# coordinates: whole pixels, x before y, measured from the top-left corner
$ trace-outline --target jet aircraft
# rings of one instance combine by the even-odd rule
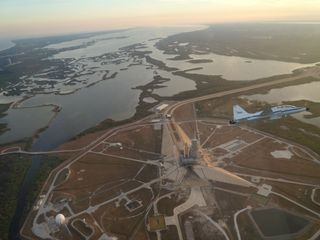
[[[305,107],[298,107],[290,105],[284,105],[272,107],[269,109],[265,111],[260,111],[252,113],[250,113],[246,112],[243,108],[238,105],[234,105],[233,108],[233,118],[234,119],[230,120],[230,124],[233,124],[238,123],[242,121],[249,121],[261,119],[268,118],[271,120],[278,119],[284,116],[306,111],[309,111],[309,109]]]

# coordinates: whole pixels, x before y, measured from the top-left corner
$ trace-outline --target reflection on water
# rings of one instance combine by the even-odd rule
[[[171,79],[171,80],[162,84],[160,84],[160,86],[164,86],[166,87],[155,89],[153,92],[158,95],[164,97],[168,96],[172,96],[181,92],[184,91],[195,90],[196,86],[195,82],[180,76],[174,75],[172,73],[161,70],[157,70],[161,77],[167,78]]]
[[[100,39],[121,36],[129,36],[126,38],[96,41],[94,45],[85,48],[69,51],[65,51],[54,56],[56,58],[75,58],[86,57],[81,60],[88,70],[93,67],[99,67],[99,70],[109,70],[119,73],[115,78],[100,82],[87,88],[82,88],[74,93],[69,95],[63,95],[47,94],[37,95],[23,102],[21,106],[37,106],[40,104],[55,104],[61,106],[62,110],[45,131],[40,136],[41,148],[45,147],[48,148],[57,146],[70,138],[108,118],[116,120],[121,120],[133,116],[139,101],[140,90],[132,89],[137,86],[144,85],[152,81],[154,76],[153,69],[147,69],[144,61],[142,65],[132,66],[123,72],[119,70],[128,67],[129,62],[114,64],[101,65],[93,61],[93,59],[87,57],[99,56],[105,53],[117,51],[121,47],[143,42],[148,43],[146,47],[151,49],[141,49],[144,50],[151,50],[155,49],[153,45],[155,41],[148,41],[151,39],[165,37],[169,35],[185,31],[191,31],[205,28],[202,26],[192,26],[190,27],[156,28],[148,29],[133,29],[128,31],[103,35],[96,37],[71,41],[49,46],[51,48],[62,48],[80,45],[94,39]],[[166,85],[158,94],[167,96],[195,88],[195,85],[193,81],[179,77]],[[12,130],[6,134],[15,135],[17,139],[22,136],[25,137],[24,133],[19,134],[20,128],[15,129],[24,118],[18,118],[14,115],[8,117],[6,121],[14,121],[15,123],[11,124]],[[87,77],[87,82],[92,83],[97,82],[101,77],[101,72],[88,76],[78,77],[78,80]],[[40,124],[26,117],[23,121],[32,129],[38,129],[45,121]],[[62,83],[57,85],[61,92],[66,92],[79,86],[66,86]],[[0,96],[0,102],[9,102],[6,96]],[[169,73],[163,72],[163,75],[172,79],[174,77]],[[16,109],[15,112],[21,111],[20,116],[26,113],[22,110]],[[31,131],[28,136],[32,136]]]
[[[240,57],[230,56],[225,56],[214,54],[208,54],[206,55],[201,55],[201,59],[211,59],[214,61],[211,63],[200,64],[203,69],[199,70],[192,71],[189,73],[195,73],[209,75],[222,75],[222,77],[228,80],[253,80],[277,75],[288,74],[294,70],[300,68],[309,66],[313,66],[315,64],[304,64],[284,62],[268,60],[263,60],[249,59]],[[198,56],[196,59],[200,57]]]
[[[284,101],[289,101],[306,100],[314,102],[320,102],[320,82],[313,82],[309,83],[303,84],[298,85],[285,87],[281,88],[271,89],[268,93],[264,94],[256,94],[247,96],[243,96],[246,98],[250,100],[256,100],[271,103],[280,103]]]
[[[62,107],[62,110],[50,125],[48,129],[44,133],[40,135],[40,141],[45,141],[49,145],[55,146],[60,143],[99,123],[107,118],[111,118],[115,120],[120,120],[128,118],[134,115],[136,107],[139,101],[140,90],[134,90],[133,88],[140,84],[145,84],[153,80],[153,74],[151,71],[147,72],[142,76],[136,73],[143,69],[143,66],[134,66],[126,71],[118,73],[117,78],[102,82],[88,88],[84,88],[70,95],[56,95],[52,94],[46,95],[38,95],[24,102],[22,106],[32,106],[41,103],[45,104],[50,103],[54,103]]]
[[[306,123],[319,127],[320,127],[320,117],[310,118],[305,118],[305,116],[310,115],[312,114],[307,112],[302,113],[304,112],[300,113],[294,114],[294,118],[295,118],[300,121]]]
[[[0,119],[0,123],[4,123],[8,124],[7,127],[11,129],[0,135],[0,144],[10,142],[16,141],[31,136],[39,129],[47,126],[49,122],[54,115],[52,111],[52,107],[48,106],[48,107],[29,108],[21,109],[12,109],[8,110],[7,115],[3,118]]]
[[[47,130],[40,135],[40,142],[44,141],[49,146],[56,146],[86,129],[92,127],[107,118],[119,120],[131,117],[134,113],[139,101],[140,90],[134,89],[135,87],[147,84],[153,80],[155,68],[151,68],[143,59],[140,65],[128,66],[133,60],[117,63],[107,62],[103,64],[105,60],[97,61],[90,57],[103,55],[103,54],[117,51],[122,47],[138,43],[144,43],[143,48],[139,51],[152,51],[151,57],[164,61],[168,66],[184,70],[200,66],[204,68],[193,72],[205,74],[220,75],[228,79],[239,80],[247,80],[271,76],[278,74],[289,73],[294,69],[306,65],[273,61],[251,60],[248,64],[248,59],[238,57],[222,56],[214,54],[200,55],[202,59],[213,59],[213,63],[205,63],[193,64],[186,61],[166,60],[173,55],[166,55],[154,47],[157,38],[161,38],[178,33],[203,29],[205,26],[192,26],[190,27],[156,28],[139,28],[126,31],[107,34],[47,46],[47,48],[63,49],[68,47],[79,46],[94,40],[93,44],[76,50],[66,51],[56,54],[53,58],[71,58],[78,59],[75,64],[70,66],[77,70],[77,66],[83,75],[77,77],[74,85],[67,85],[65,80],[60,82],[54,87],[61,93],[68,93],[79,90],[69,95],[57,95],[51,94],[37,95],[24,102],[22,106],[36,106],[40,104],[55,104],[61,106],[62,110],[52,122]],[[153,93],[166,97],[174,95],[178,93],[195,89],[197,85],[193,81],[162,70],[157,70],[158,74],[172,80],[159,84],[162,88],[154,89]],[[7,135],[25,137],[26,132],[21,130],[21,121],[32,130],[38,129],[47,122],[48,113],[43,111],[44,116],[33,115],[39,118],[38,122],[32,119],[19,117],[24,115],[26,110],[17,110],[13,110],[18,113],[8,112],[8,116],[2,121],[7,121],[12,129]],[[112,73],[119,73],[115,78],[101,81],[103,75],[108,69]],[[0,102],[7,102],[13,100],[0,95]],[[192,55],[192,57],[200,59],[200,56]],[[124,60],[131,57],[123,56]],[[92,75],[87,73],[93,71]],[[4,139],[3,135],[0,139]]]
[[[195,59],[210,59],[214,62],[206,63],[191,63],[187,61],[170,60],[167,58],[172,58],[172,55],[164,55],[160,50],[155,50],[151,55],[153,58],[158,59],[166,63],[170,67],[175,67],[181,70],[185,70],[202,67],[202,69],[191,71],[188,73],[194,73],[208,75],[221,75],[224,79],[229,80],[252,80],[274,76],[276,75],[289,74],[296,69],[315,65],[313,64],[304,64],[284,62],[268,60],[263,60],[251,59],[233,56],[226,56],[214,54],[212,53],[208,54],[194,55],[189,55]]]

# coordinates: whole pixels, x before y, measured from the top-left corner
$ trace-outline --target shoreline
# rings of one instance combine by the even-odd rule
[[[16,46],[16,45],[13,40],[9,39],[11,40],[7,39],[0,39],[0,54],[3,51],[5,51]]]
[[[30,106],[25,107],[21,107],[21,104],[25,101],[33,97],[34,95],[32,96],[26,96],[19,100],[8,105],[10,105],[10,106],[7,110],[7,111],[11,109],[17,110],[22,109],[34,109],[46,107],[50,107],[52,108],[50,112],[53,112],[53,116],[52,116],[44,127],[35,130],[31,136],[25,138],[19,139],[15,141],[7,142],[0,144],[0,146],[4,147],[8,145],[12,145],[16,143],[26,143],[26,148],[28,148],[35,142],[39,135],[49,127],[52,122],[57,116],[62,109],[63,108],[59,105],[55,104],[46,104]],[[7,132],[8,131],[12,130],[9,128],[7,128]]]
[[[202,101],[216,97],[220,97],[219,95],[225,94],[230,97],[242,93],[252,91],[257,91],[264,87],[269,87],[271,88],[280,84],[290,84],[297,83],[295,82],[301,78],[297,78],[291,77],[293,78],[285,78],[281,80],[277,79],[273,79],[273,81],[269,83],[257,83],[254,85],[240,88],[232,90],[226,90],[222,92],[218,93],[211,94],[205,95],[200,97],[190,98],[186,100],[173,103],[166,112],[170,113],[178,108],[183,106],[186,104],[193,102],[197,102]],[[99,127],[90,129],[93,132],[97,132],[98,130],[105,131],[99,139],[102,139],[109,134],[111,134],[119,129],[129,127],[132,125],[137,124],[143,120],[148,118],[147,117],[143,118],[143,117],[138,120],[134,121],[131,117],[131,121],[127,122],[123,122],[121,123],[110,120],[111,126],[110,125],[107,127],[102,124],[100,130]],[[52,170],[49,176],[46,180],[44,186],[43,184],[42,191],[46,188],[48,183],[52,178],[55,173],[70,163],[75,159],[71,158],[65,161],[56,168]],[[28,223],[28,219],[32,217],[33,212],[29,212],[28,216],[21,229],[20,234],[26,239],[31,239],[27,237],[26,238],[23,232],[24,228]],[[82,136],[91,132],[83,132]],[[106,122],[109,120],[104,120]]]
[[[169,97],[163,97],[153,93],[153,90],[158,89],[157,84],[171,80],[163,78],[159,75],[154,77],[153,81],[141,86],[137,86],[133,88],[141,91],[138,104],[132,117],[118,121],[111,119],[105,119],[96,125],[84,130],[78,134],[69,139],[73,139],[82,136],[88,132],[92,132],[96,129],[101,129],[103,125],[112,126],[117,126],[137,119],[137,116],[145,116],[149,114],[149,110],[154,106],[164,101],[178,101],[190,98],[192,96],[201,96],[221,91],[247,86],[258,83],[263,83],[288,77],[297,77],[305,72],[306,70],[319,67],[319,64],[316,64],[312,67],[306,67],[293,70],[291,74],[280,75],[249,81],[231,81],[223,79],[221,76],[195,74],[189,73],[186,71],[177,71],[171,72],[175,75],[181,76],[196,82],[196,89],[194,90],[184,91]],[[28,109],[46,107],[52,107],[52,111],[54,114],[46,126],[35,131],[33,135],[27,138],[33,142],[34,142],[39,134],[49,127],[52,122],[62,109],[62,106],[53,103],[51,104],[46,104],[21,107],[23,102],[35,96],[35,94],[31,95],[25,96],[23,98],[15,102],[11,103],[10,108],[15,109]],[[142,100],[146,97],[153,97],[158,102],[151,103],[147,103]],[[309,83],[317,80],[310,78],[308,79],[304,79],[298,84]],[[283,87],[294,85],[297,83],[286,83],[277,85]],[[17,142],[26,141],[23,139],[15,141],[1,144],[3,146]],[[164,66],[160,62],[160,68]],[[268,87],[265,91],[272,89]],[[275,88],[278,86],[274,86],[271,88]],[[151,88],[152,92],[148,92]]]

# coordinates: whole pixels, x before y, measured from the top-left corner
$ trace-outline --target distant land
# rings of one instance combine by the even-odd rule
[[[295,23],[297,24],[281,23],[277,24],[271,23],[261,23],[257,24],[216,24],[211,26],[207,29],[201,30],[194,32],[188,32],[179,34],[160,40],[157,44],[158,48],[169,53],[175,50],[177,43],[189,43],[190,48],[195,45],[199,47],[199,50],[212,52],[218,54],[230,56],[235,56],[259,59],[273,60],[302,63],[309,63],[320,62],[320,50],[319,46],[320,38],[320,24],[311,24]],[[187,53],[184,50],[183,54],[184,58]]]

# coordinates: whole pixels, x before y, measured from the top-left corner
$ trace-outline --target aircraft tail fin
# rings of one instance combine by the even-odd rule
[[[243,109],[243,108],[238,105],[234,105],[233,108],[233,115],[234,121],[237,121],[247,117],[250,114]]]

